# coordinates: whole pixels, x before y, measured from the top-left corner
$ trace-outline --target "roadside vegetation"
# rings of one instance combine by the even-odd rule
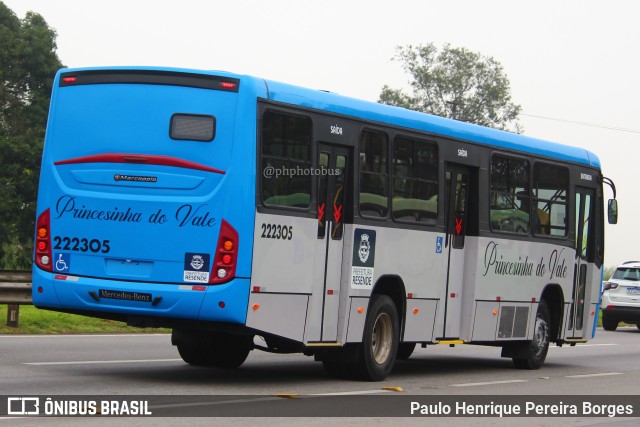
[[[21,305],[19,311],[19,327],[16,328],[7,326],[7,313],[8,309],[7,305],[0,305],[0,334],[53,334],[118,333],[169,333],[170,329],[156,328],[141,328],[131,327],[122,322],[92,318],[76,315],[56,312],[38,309],[32,306],[25,305]]]

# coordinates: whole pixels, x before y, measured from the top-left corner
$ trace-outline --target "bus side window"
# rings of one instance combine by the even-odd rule
[[[524,159],[510,157],[502,155],[494,155],[491,161],[490,184],[491,188],[490,195],[490,223],[492,231],[502,231],[528,234],[530,227],[530,217],[531,213],[530,206],[531,195],[529,189],[529,161]]]
[[[438,157],[437,146],[426,142],[402,137],[397,137],[394,142],[392,165],[393,182],[392,193],[392,212],[394,220],[405,221],[434,222],[437,217],[438,173]]]
[[[386,218],[388,213],[388,168],[387,164],[388,140],[386,134],[364,130],[361,135],[359,159],[360,165],[360,182],[359,200],[360,214],[363,216]]]
[[[566,236],[568,231],[568,209],[567,202],[569,183],[569,172],[567,168],[538,162],[534,164],[533,173],[533,197],[534,205],[541,219],[541,225],[539,235]]]
[[[267,206],[303,208],[308,208],[310,204],[312,183],[310,175],[301,172],[311,168],[310,146],[311,138],[311,118],[304,116],[297,116],[270,111],[266,111],[263,116],[261,166],[261,188],[262,202]]]

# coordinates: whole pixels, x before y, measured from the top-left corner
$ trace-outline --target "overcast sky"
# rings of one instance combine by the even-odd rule
[[[604,173],[617,184],[620,210],[620,224],[607,227],[605,264],[612,267],[624,260],[640,259],[640,248],[636,249],[639,232],[635,225],[640,217],[640,120],[640,1],[632,0],[459,0],[393,0],[325,0],[319,1],[259,0],[115,0],[96,2],[85,0],[3,0],[21,19],[29,9],[41,14],[58,33],[58,56],[69,67],[109,65],[151,65],[222,70],[253,75],[376,101],[383,85],[405,88],[408,78],[391,58],[397,45],[432,43],[440,46],[446,42],[493,57],[502,64],[511,82],[513,101],[522,106],[521,122],[527,135],[589,149],[600,157]]]

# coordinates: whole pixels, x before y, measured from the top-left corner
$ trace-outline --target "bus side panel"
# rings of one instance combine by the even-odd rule
[[[407,340],[419,342],[432,341],[436,329],[442,326],[444,312],[442,308],[445,295],[446,269],[447,265],[446,256],[438,245],[442,238],[442,234],[428,230],[420,231],[406,229],[364,226],[360,224],[346,224],[345,229],[345,240],[343,252],[342,281],[342,289],[346,290],[345,298],[341,296],[342,302],[347,298],[368,298],[383,276],[393,276],[400,279],[404,285],[404,299],[410,293],[416,300],[413,304],[424,305],[425,310],[415,306],[409,310],[410,301],[408,299],[406,313],[398,313],[406,319],[408,331]],[[353,269],[355,250],[360,244],[360,237],[354,233],[356,229],[375,236],[375,244],[370,244],[369,251],[374,254],[371,286],[357,279],[358,273]],[[350,308],[348,304],[341,305],[340,316],[339,340],[361,341],[364,323],[352,321],[354,316],[360,316],[357,312],[353,313],[353,300]],[[418,313],[413,314],[413,308],[419,308]]]
[[[570,301],[573,285],[573,259],[575,250],[559,244],[514,240],[494,236],[478,238],[478,249],[477,264],[474,268],[475,278],[471,285],[474,289],[474,301],[478,303],[482,301],[499,303],[499,313],[497,313],[498,329],[504,332],[497,331],[496,340],[523,339],[532,339],[534,331],[533,325],[535,321],[537,308],[543,292],[548,285],[557,285],[561,287],[565,302]],[[477,310],[490,309],[493,305],[489,304],[488,308],[483,304],[476,307],[474,324],[468,332],[476,341],[480,337],[477,323],[486,321],[488,314]],[[526,329],[526,337],[522,337],[519,331],[515,336],[503,330],[520,331]],[[514,329],[513,323],[521,326]],[[525,321],[526,325],[519,325]],[[483,339],[487,337],[482,333]]]
[[[408,299],[407,301],[405,326],[403,340],[407,342],[429,342],[433,340],[434,333],[435,317],[437,312],[438,300],[412,299]]]
[[[317,241],[317,220],[303,217],[262,213],[257,213],[255,219],[255,227],[253,231],[254,244],[251,281],[253,286],[259,287],[261,292],[311,294],[316,253],[315,249]]]
[[[302,343],[306,319],[309,295],[251,293],[249,300],[249,309],[246,322],[247,326],[265,332],[300,342]]]
[[[313,294],[313,282],[320,284],[314,275],[315,267],[319,261],[315,248],[318,244],[317,231],[317,219],[279,214],[257,213],[253,235],[254,242],[252,263],[251,290],[247,311],[247,325],[258,330],[302,342],[309,308],[309,298],[322,297],[321,290]]]

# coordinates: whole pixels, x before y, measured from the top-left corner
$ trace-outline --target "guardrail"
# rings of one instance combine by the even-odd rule
[[[17,271],[12,271],[0,270],[0,304],[8,304],[7,321],[7,325],[11,327],[18,327],[19,323],[19,305],[32,305],[32,299],[31,293],[32,285],[32,277],[31,272]]]

